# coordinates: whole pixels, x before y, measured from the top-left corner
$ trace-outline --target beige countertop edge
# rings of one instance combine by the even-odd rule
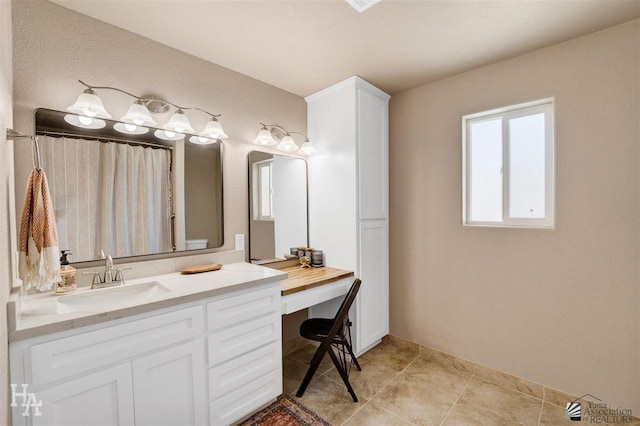
[[[288,274],[284,273],[281,274],[253,279],[249,281],[226,286],[208,289],[203,291],[180,295],[173,298],[158,300],[143,304],[121,308],[106,312],[90,313],[84,316],[78,317],[20,329],[13,331],[9,331],[8,336],[9,342],[14,342],[92,325],[137,315],[164,308],[180,304],[191,302],[257,285],[281,281],[287,278]]]

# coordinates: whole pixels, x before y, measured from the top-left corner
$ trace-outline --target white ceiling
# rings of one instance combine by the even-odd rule
[[[359,75],[391,94],[546,46],[567,40],[640,17],[640,0],[383,0],[360,14],[344,0],[101,0],[52,0],[58,4],[239,72],[301,96],[305,96],[355,74]]]

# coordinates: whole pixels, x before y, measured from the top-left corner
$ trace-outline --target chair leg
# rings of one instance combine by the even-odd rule
[[[354,402],[358,402],[358,399],[349,381],[345,371],[343,369],[337,357],[331,348],[329,348],[328,352],[336,368],[348,390]]]
[[[345,343],[351,356],[354,363],[354,364],[358,370],[358,371],[362,371],[362,370],[353,351],[351,344],[352,340],[351,333],[351,322],[349,321],[347,330],[349,339],[346,343]]]
[[[318,348],[312,359],[308,370],[296,394],[296,397],[302,397],[311,380],[318,368],[325,354],[329,348],[326,344],[321,344]]]
[[[346,346],[351,356],[351,358],[358,371],[362,371],[362,370],[354,353],[351,345],[349,344],[351,343],[345,343]]]

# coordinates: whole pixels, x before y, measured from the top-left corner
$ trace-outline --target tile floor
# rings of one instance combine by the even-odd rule
[[[358,403],[353,402],[328,356],[324,360],[302,398],[296,399],[301,403],[332,424],[349,426],[362,425],[370,426],[433,425],[576,425],[562,416],[565,409],[524,393],[516,391],[477,377],[470,373],[420,357],[417,346],[405,346],[386,340],[359,358],[363,372],[352,367],[350,381],[359,399]],[[284,393],[295,394],[301,382],[316,348],[308,345],[284,357]]]

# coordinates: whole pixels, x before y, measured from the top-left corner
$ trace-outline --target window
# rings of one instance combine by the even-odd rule
[[[473,226],[553,228],[554,224],[554,111],[553,98],[465,116],[463,118],[463,224]]]
[[[254,200],[256,208],[254,208],[254,220],[274,220],[273,209],[272,169],[273,161],[271,160],[266,160],[254,164],[254,174],[255,183],[254,188],[256,188],[254,195]]]

